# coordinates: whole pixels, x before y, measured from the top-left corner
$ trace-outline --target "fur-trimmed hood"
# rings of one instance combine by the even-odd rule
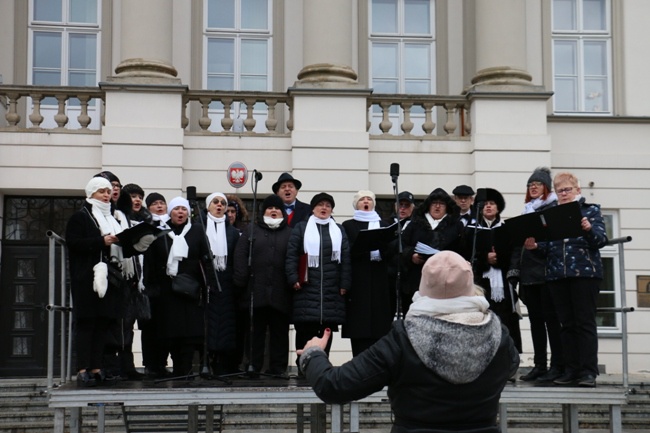
[[[455,384],[474,382],[488,366],[497,352],[501,341],[502,333],[499,319],[489,310],[488,312],[474,312],[458,313],[435,317],[425,315],[405,318],[405,326],[409,340],[421,361],[431,370],[444,379]]]

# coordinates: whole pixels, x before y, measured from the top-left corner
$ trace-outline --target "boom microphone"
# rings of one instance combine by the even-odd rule
[[[392,182],[396,182],[399,175],[400,168],[399,163],[391,163],[390,168],[390,175],[392,179]]]
[[[263,174],[260,172],[256,170],[254,170],[254,176],[255,180],[259,182],[263,178]]]

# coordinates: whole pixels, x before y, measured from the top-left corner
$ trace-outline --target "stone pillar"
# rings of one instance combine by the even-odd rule
[[[472,81],[472,85],[489,84],[503,84],[530,85],[533,77],[526,71],[526,45],[525,14],[526,2],[521,0],[489,0],[489,1],[475,1],[476,57],[477,72]]]
[[[330,82],[357,83],[357,74],[352,67],[353,27],[353,8],[356,3],[349,0],[305,0],[303,7],[303,52],[304,66],[298,75],[299,82]]]
[[[173,0],[123,0],[121,4],[121,63],[116,67],[115,72],[120,81],[128,81],[131,77],[137,81],[143,78],[164,80],[176,82],[177,71],[172,64],[172,44]]]

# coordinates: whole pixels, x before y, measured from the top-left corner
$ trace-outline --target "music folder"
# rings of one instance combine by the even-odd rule
[[[158,238],[166,234],[171,230],[165,229],[162,230],[157,227],[147,223],[142,222],[138,224],[123,231],[118,234],[117,235],[120,245],[128,244],[132,245],[137,243],[142,237],[148,234],[153,234],[157,238]]]
[[[353,244],[353,248],[358,251],[373,251],[382,248],[396,238],[396,232],[400,224],[396,222],[388,226],[376,228],[377,229],[370,229],[360,230]]]
[[[581,237],[584,233],[581,227],[582,214],[580,210],[580,206],[578,202],[572,202],[565,204],[552,207],[540,212],[535,212],[518,216],[508,219],[504,225],[508,233],[513,246],[518,246],[523,244],[526,238],[532,237],[539,241],[551,241],[569,238]]]

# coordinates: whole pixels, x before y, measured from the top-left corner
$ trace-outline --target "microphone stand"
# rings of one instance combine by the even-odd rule
[[[478,233],[479,217],[482,213],[483,208],[484,204],[484,201],[476,201],[474,205],[474,225],[472,246],[471,257],[470,262],[474,273],[476,276],[476,262],[477,258],[476,255],[477,233]],[[469,225],[471,222],[471,215],[470,220]]]
[[[210,371],[208,357],[208,339],[209,325],[208,327],[210,296],[210,289],[206,280],[206,295],[203,304],[204,328],[202,365],[200,373],[188,374],[188,375],[155,380],[154,383],[158,383],[182,379],[189,380],[198,377],[205,379],[217,379],[229,385],[233,383],[224,376],[216,376],[211,374]],[[191,198],[188,200],[192,209],[198,216],[205,243],[210,253],[210,245],[205,228],[205,220],[195,198]],[[216,269],[211,266],[217,286],[218,291],[222,292],[221,286]],[[212,263],[212,255],[208,252],[208,257],[204,256],[203,259],[208,260]],[[199,261],[202,272],[203,268]],[[205,274],[203,276],[205,281]]]
[[[249,284],[250,289],[249,312],[249,361],[246,373],[246,377],[253,379],[263,376],[283,378],[282,376],[259,372],[255,372],[253,365],[253,346],[254,324],[254,280],[255,276],[252,266],[252,261],[254,238],[254,230],[257,220],[257,189],[258,183],[262,178],[262,174],[254,170],[254,177],[252,185],[253,199],[253,206],[249,237],[249,252],[248,256]]]
[[[396,312],[395,316],[396,320],[402,319],[401,292],[401,263],[403,250],[402,239],[402,233],[401,235],[402,228],[400,223],[399,210],[399,205],[398,184],[397,175],[393,175],[392,178],[395,201],[396,217],[398,226],[397,228],[398,246],[397,267],[395,288],[396,300]]]

